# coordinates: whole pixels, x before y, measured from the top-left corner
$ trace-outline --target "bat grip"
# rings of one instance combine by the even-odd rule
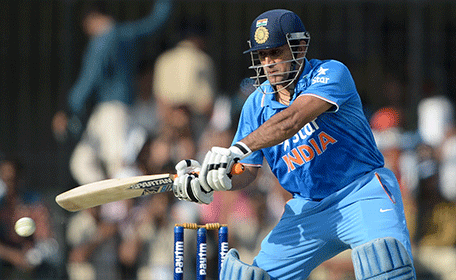
[[[242,174],[245,170],[245,166],[241,163],[237,162],[235,163],[234,163],[231,169],[231,170],[230,174],[233,175],[238,175]]]
[[[241,163],[237,162],[233,164],[231,170],[229,174],[229,176],[232,175],[238,175],[242,174],[245,170],[245,166]],[[176,175],[175,173],[174,178],[177,178],[177,174]]]

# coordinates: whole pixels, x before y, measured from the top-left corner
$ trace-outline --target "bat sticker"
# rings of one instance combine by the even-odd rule
[[[137,183],[129,187],[129,189],[141,189],[143,190],[142,195],[144,195],[158,193],[169,191],[171,191],[173,186],[173,180],[170,178],[164,178],[160,179],[155,179],[143,181]]]

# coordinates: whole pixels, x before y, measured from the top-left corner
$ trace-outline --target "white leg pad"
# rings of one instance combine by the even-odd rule
[[[239,260],[239,252],[235,249],[230,249],[227,254],[224,260],[220,274],[220,279],[223,280],[270,280],[269,275],[262,269],[258,267],[247,264]]]
[[[361,280],[369,279],[370,280],[388,280],[392,279],[397,280],[403,280],[416,279],[415,273],[412,260],[403,244],[396,239],[391,237],[387,237],[385,238],[380,238],[359,246],[352,250],[352,257],[356,279]]]

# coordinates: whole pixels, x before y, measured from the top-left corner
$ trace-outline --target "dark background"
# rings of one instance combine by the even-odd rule
[[[235,94],[242,79],[253,74],[248,69],[250,56],[241,54],[246,48],[250,24],[255,17],[266,10],[274,8],[285,8],[295,11],[302,19],[311,36],[310,48],[307,57],[323,59],[334,58],[346,64],[351,71],[367,109],[373,111],[387,104],[383,91],[384,81],[390,79],[399,80],[404,94],[401,98],[401,103],[407,112],[405,128],[413,131],[416,127],[416,104],[422,95],[425,84],[433,83],[437,90],[449,96],[454,100],[456,87],[456,5],[454,1],[423,0],[409,1],[337,1],[333,0],[285,1],[184,1],[177,1],[169,22],[163,32],[150,40],[149,46],[144,54],[144,59],[154,61],[157,55],[174,45],[179,38],[179,25],[181,17],[188,15],[203,17],[210,21],[210,39],[208,51],[216,62],[218,81],[220,93]],[[88,0],[9,0],[0,3],[0,150],[3,154],[19,158],[24,166],[25,184],[28,188],[45,192],[51,202],[55,194],[74,186],[67,170],[67,158],[73,143],[58,144],[53,137],[51,129],[51,120],[56,111],[61,108],[66,100],[66,93],[77,78],[83,50],[88,40],[82,32],[80,24],[80,12]],[[119,21],[136,19],[146,15],[153,2],[149,1],[116,0],[107,2],[109,12]]]

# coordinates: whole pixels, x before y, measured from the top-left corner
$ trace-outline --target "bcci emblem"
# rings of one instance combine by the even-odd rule
[[[267,28],[263,26],[261,26],[256,29],[254,36],[255,41],[259,44],[263,44],[264,43],[268,40],[269,36],[269,32]]]

